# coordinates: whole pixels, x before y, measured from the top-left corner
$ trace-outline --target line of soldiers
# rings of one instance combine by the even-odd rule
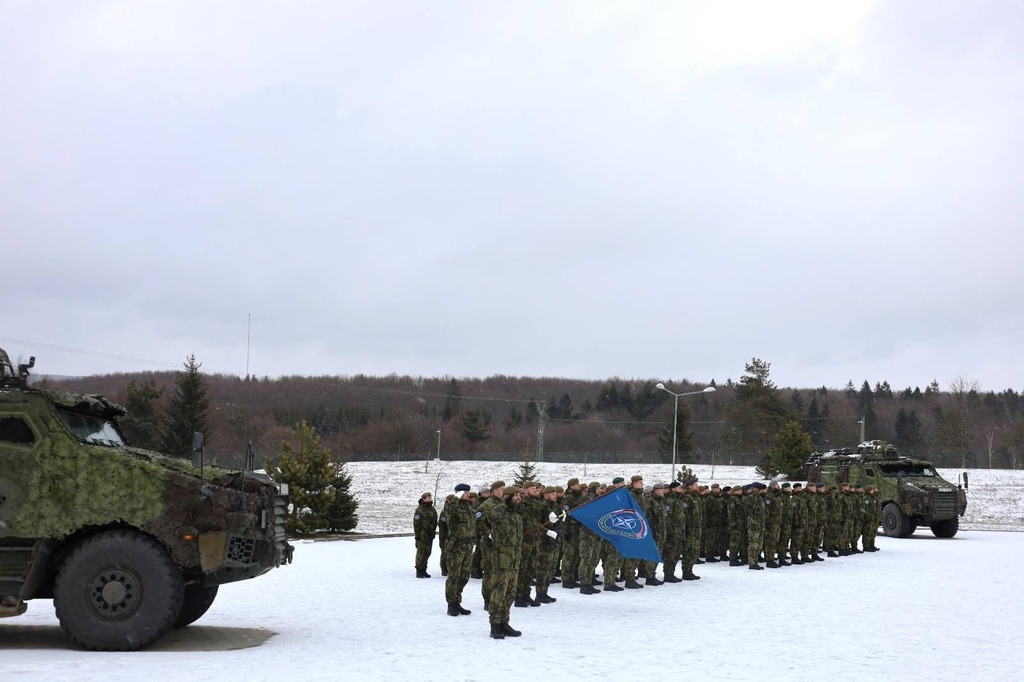
[[[694,565],[723,561],[755,570],[805,564],[824,560],[820,553],[832,557],[877,551],[874,541],[881,512],[877,487],[827,486],[823,484],[753,483],[742,486],[700,486],[697,478],[645,486],[641,475],[627,481],[618,476],[608,485],[597,482],[584,485],[572,477],[563,488],[526,480],[521,487],[498,481],[476,492],[463,482],[449,495],[439,516],[433,508],[431,493],[423,493],[414,516],[417,578],[430,578],[426,571],[436,526],[439,536],[441,573],[446,577],[445,594],[450,617],[471,614],[462,605],[462,593],[470,578],[482,578],[481,591],[495,640],[522,634],[508,625],[511,607],[534,607],[558,601],[548,591],[553,582],[586,595],[599,595],[597,567],[601,563],[605,593],[701,579],[694,572]],[[656,578],[657,562],[623,558],[611,544],[575,520],[567,511],[623,486],[627,488],[647,518],[663,561],[663,579]],[[676,566],[681,565],[681,577],[676,576]]]

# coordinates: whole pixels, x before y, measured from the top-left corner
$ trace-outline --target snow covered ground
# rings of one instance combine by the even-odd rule
[[[457,619],[447,616],[436,550],[429,566],[432,580],[415,579],[411,537],[324,542],[298,541],[294,564],[256,580],[224,587],[210,612],[196,624],[173,635],[175,647],[161,641],[145,652],[99,653],[74,650],[61,635],[50,601],[32,602],[27,615],[0,621],[0,680],[309,680],[444,679],[448,680],[575,679],[630,680],[661,676],[705,679],[868,680],[1020,679],[1019,652],[1024,649],[1024,597],[1019,568],[1024,558],[1024,533],[963,530],[952,540],[939,540],[924,528],[907,540],[878,537],[880,552],[828,560],[818,564],[755,572],[719,564],[698,566],[699,581],[593,596],[551,586],[558,603],[512,611],[511,624],[524,632],[519,639],[492,640],[476,579],[466,587],[464,605],[474,613]],[[414,500],[425,490],[447,491],[463,478],[476,486],[497,477],[512,479],[515,464],[431,463],[426,474],[407,463],[349,465],[366,516],[358,529],[365,532],[408,532]],[[1022,528],[1024,477],[1017,472],[971,471],[969,526]],[[560,483],[570,474],[605,480],[617,475],[668,473],[668,467],[589,467],[586,476],[569,465],[541,465],[540,479]],[[276,632],[261,646],[228,651],[207,649],[235,628],[253,638]],[[716,480],[725,483],[745,481],[744,470],[716,469]]]

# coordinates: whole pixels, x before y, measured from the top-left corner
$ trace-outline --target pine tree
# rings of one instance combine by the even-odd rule
[[[788,421],[775,436],[775,445],[765,454],[762,464],[756,467],[757,474],[764,478],[772,478],[781,473],[792,479],[803,478],[805,470],[805,464],[813,449],[813,444],[809,435],[801,430],[797,421]]]
[[[764,453],[773,445],[775,436],[790,417],[787,405],[781,397],[781,392],[769,378],[770,364],[754,357],[751,362],[745,365],[745,372],[735,390],[735,399],[725,409],[727,421],[734,426],[727,435],[730,445],[736,450],[741,452]]]
[[[659,453],[661,460],[665,463],[671,462],[673,439],[673,425],[677,427],[676,436],[676,446],[677,460],[682,457],[682,453],[690,453],[694,451],[693,431],[688,427],[691,416],[689,408],[683,400],[673,401],[678,403],[678,414],[674,416],[670,413],[666,422],[658,435]]]
[[[177,373],[174,393],[171,397],[164,428],[160,441],[162,452],[172,455],[186,458],[190,457],[194,432],[204,433],[205,445],[210,443],[207,431],[207,414],[209,407],[209,400],[200,370],[201,366],[192,353],[184,363],[185,371]]]
[[[528,459],[528,455],[524,455],[514,479],[514,483],[519,486],[523,486],[524,482],[534,480],[536,473],[534,464]]]
[[[344,463],[332,461],[330,450],[322,446],[312,427],[303,421],[296,425],[293,430],[297,443],[297,447],[286,441],[282,443],[278,462],[270,472],[275,481],[289,484],[291,508],[288,519],[288,531],[293,534],[310,534],[318,531],[343,532],[353,529],[358,523],[358,502],[350,492],[351,478],[345,470]]]
[[[150,378],[138,385],[134,379],[127,386],[126,410],[127,414],[120,421],[120,425],[129,443],[137,447],[148,449],[158,449],[160,445],[160,421],[156,409],[155,402],[163,393],[163,389],[158,389],[154,378]]]
[[[472,452],[476,445],[489,439],[488,427],[481,409],[477,407],[468,410],[462,414],[461,419],[463,437],[470,443],[470,449]]]

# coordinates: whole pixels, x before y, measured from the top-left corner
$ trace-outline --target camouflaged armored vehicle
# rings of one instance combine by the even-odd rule
[[[878,486],[882,507],[881,524],[884,534],[894,537],[907,537],[915,532],[919,525],[928,525],[936,537],[951,538],[958,532],[959,518],[964,515],[966,508],[967,473],[963,473],[963,485],[950,483],[939,476],[931,462],[899,455],[894,445],[876,440],[863,442],[855,449],[848,448],[811,456],[807,463],[807,477],[809,482],[822,481],[830,486],[848,482],[852,485]]]
[[[115,421],[125,410],[101,397],[29,388],[27,378],[35,359],[15,370],[0,349],[0,618],[22,615],[31,599],[53,599],[60,625],[74,642],[95,650],[136,650],[153,642],[173,627],[187,627],[211,607],[221,584],[257,577],[291,560],[292,548],[284,539],[287,491],[262,474],[198,466],[189,461],[128,446]]]

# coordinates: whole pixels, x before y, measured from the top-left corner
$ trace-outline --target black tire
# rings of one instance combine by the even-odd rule
[[[952,538],[957,534],[959,526],[959,517],[952,517],[954,518],[933,522],[930,526],[933,533],[936,537],[943,538]]]
[[[882,516],[882,526],[883,532],[886,536],[904,538],[909,536],[913,531],[913,523],[903,512],[896,503],[890,502],[883,507]]]
[[[134,531],[112,530],[87,538],[70,553],[61,566],[57,575],[54,592],[54,607],[62,628],[73,641],[87,649],[96,650],[125,651],[137,650],[155,641],[169,630],[181,611],[184,589],[181,574],[163,546],[149,536]]]
[[[217,595],[219,585],[210,587],[193,586],[185,588],[182,607],[174,623],[173,628],[182,628],[187,626],[199,619],[209,610]]]

